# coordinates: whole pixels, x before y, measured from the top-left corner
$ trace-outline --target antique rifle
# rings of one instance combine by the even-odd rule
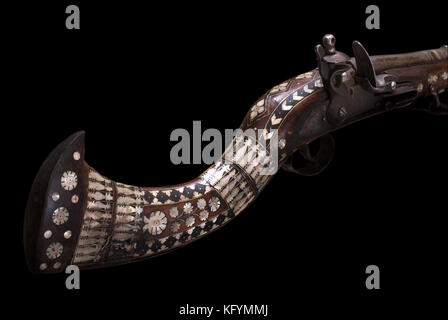
[[[218,161],[196,179],[184,184],[154,188],[137,187],[113,181],[101,175],[85,162],[84,132],[78,132],[66,139],[53,151],[42,165],[32,186],[27,205],[24,224],[24,243],[26,260],[30,271],[38,273],[60,273],[67,265],[74,264],[82,268],[93,268],[127,263],[151,257],[185,245],[219,228],[241,213],[258,195],[273,176],[261,174],[268,164],[272,153],[252,139],[246,138],[231,157],[226,157],[229,148]],[[319,68],[290,79],[274,87],[252,105],[240,128],[262,130],[264,140],[268,142],[276,131],[278,135],[277,145],[279,164],[286,170],[305,175],[313,175],[322,171],[332,158],[333,142],[330,132],[359,120],[396,108],[412,107],[436,114],[446,114],[448,107],[440,101],[439,94],[448,87],[448,47],[405,54],[370,56],[359,42],[353,42],[353,58],[335,50],[335,38],[331,35],[324,35],[323,44],[315,47]],[[297,150],[308,162],[303,168],[294,168],[291,157]],[[310,154],[309,143],[320,139],[320,148],[316,155]],[[432,103],[426,103],[430,96]]]

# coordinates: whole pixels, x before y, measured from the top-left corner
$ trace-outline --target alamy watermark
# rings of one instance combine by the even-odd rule
[[[80,11],[78,6],[76,5],[71,5],[67,6],[65,11],[68,15],[65,22],[66,28],[70,30],[75,29],[80,29]]]
[[[170,152],[170,159],[173,164],[212,164],[216,162],[235,163],[249,163],[262,165],[261,175],[274,175],[278,168],[278,130],[272,130],[268,131],[264,129],[256,130],[251,128],[243,131],[242,129],[224,129],[224,137],[221,131],[213,128],[207,129],[202,133],[200,121],[193,121],[193,132],[192,136],[188,130],[181,128],[174,129],[170,136],[170,141],[176,141]],[[202,148],[202,142],[208,143]],[[228,146],[224,153],[224,146]]]
[[[368,5],[370,6],[366,7],[365,13],[370,15],[366,18],[365,24],[366,28],[370,30],[375,29],[380,29],[380,10],[378,6],[374,5]]]
[[[369,275],[366,279],[365,284],[367,289],[371,290],[374,289],[380,289],[380,270],[378,266],[376,265],[368,265],[365,272]]]
[[[78,266],[74,265],[70,265],[66,267],[65,272],[65,273],[70,275],[66,278],[65,286],[66,284],[66,288],[70,290],[75,289],[80,289],[80,271]]]

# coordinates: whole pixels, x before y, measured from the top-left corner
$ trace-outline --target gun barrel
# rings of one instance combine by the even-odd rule
[[[446,63],[448,62],[448,47],[446,45],[438,49],[420,51],[402,54],[381,55],[373,56],[371,58],[376,74],[383,72],[387,70],[398,68],[411,67],[421,65],[431,64]]]

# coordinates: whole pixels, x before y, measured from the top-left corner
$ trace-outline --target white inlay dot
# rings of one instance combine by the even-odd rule
[[[73,195],[71,199],[72,203],[76,204],[77,202],[78,204],[79,199],[80,198],[76,195]]]

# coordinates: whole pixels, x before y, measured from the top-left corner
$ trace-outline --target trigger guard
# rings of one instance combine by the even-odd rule
[[[313,176],[318,174],[322,172],[328,165],[331,161],[333,157],[334,151],[334,140],[331,135],[327,134],[319,138],[320,142],[319,150],[317,154],[313,158],[309,159],[308,163],[303,167],[298,169],[294,168],[292,161],[294,154],[289,157],[283,165],[282,168],[286,171],[306,176]],[[308,144],[304,147],[308,148]]]

